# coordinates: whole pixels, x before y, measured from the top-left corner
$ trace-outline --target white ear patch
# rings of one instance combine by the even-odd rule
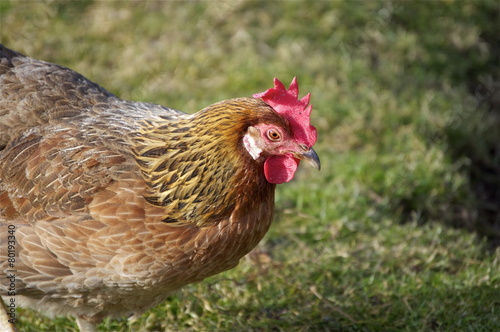
[[[259,129],[257,129],[253,127],[249,127],[248,132],[244,135],[243,140],[244,145],[246,149],[252,157],[255,160],[259,158],[263,150],[259,147],[258,148],[257,143],[255,139],[255,136],[260,134],[258,130]]]

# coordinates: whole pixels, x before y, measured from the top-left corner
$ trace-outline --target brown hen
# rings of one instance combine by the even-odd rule
[[[158,105],[121,100],[77,73],[61,66],[32,59],[0,45],[0,181],[1,269],[8,278],[1,277],[1,293],[7,305],[6,317],[15,324],[12,305],[30,307],[50,315],[70,315],[76,318],[81,331],[94,331],[102,318],[139,314],[164,300],[174,290],[236,266],[241,258],[257,245],[268,229],[273,218],[275,184],[291,180],[301,158],[319,168],[319,158],[311,147],[316,141],[316,131],[309,123],[309,95],[299,101],[296,80],[287,91],[277,79],[274,88],[250,98],[241,98],[223,101],[190,115]]]

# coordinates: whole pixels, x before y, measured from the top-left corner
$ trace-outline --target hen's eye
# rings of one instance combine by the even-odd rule
[[[279,141],[281,138],[281,134],[277,131],[272,129],[267,132],[267,134],[268,138],[273,141]]]

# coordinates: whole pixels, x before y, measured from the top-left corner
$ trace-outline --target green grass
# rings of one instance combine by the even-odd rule
[[[299,78],[301,93],[312,92],[313,120],[319,131],[317,150],[323,167],[320,173],[303,165],[295,181],[278,187],[276,221],[262,243],[237,268],[186,288],[133,323],[122,320],[105,321],[99,328],[106,331],[496,331],[500,325],[500,219],[499,72],[498,5],[496,1],[371,2],[349,1],[285,1],[267,2],[249,1],[200,2],[166,1],[130,2],[102,1],[0,2],[0,39],[8,46],[37,58],[65,65],[79,72],[123,98],[154,102],[192,113],[218,100],[248,95],[268,89],[274,76],[288,83],[294,75]],[[18,311],[22,331],[69,331],[76,329],[74,322],[66,318],[50,319],[27,309]]]

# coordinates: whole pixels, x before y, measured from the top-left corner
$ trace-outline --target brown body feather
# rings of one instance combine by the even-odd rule
[[[96,323],[106,316],[137,314],[165,299],[171,291],[231,268],[260,241],[268,229],[273,216],[275,186],[265,180],[261,160],[253,160],[243,147],[241,140],[246,128],[264,119],[286,127],[286,121],[262,101],[250,98],[234,99],[216,104],[192,115],[152,104],[123,101],[69,69],[29,58],[0,46],[0,219],[2,244],[6,239],[8,225],[15,225],[16,249],[16,296],[21,303],[54,314],[70,314]],[[0,260],[4,273],[13,268],[7,264],[7,252],[2,248]],[[2,295],[7,296],[8,282],[2,277]]]

